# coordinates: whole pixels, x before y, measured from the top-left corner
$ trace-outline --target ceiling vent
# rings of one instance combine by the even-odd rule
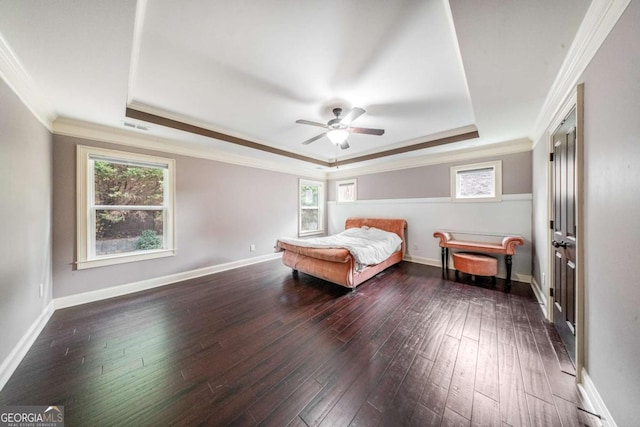
[[[122,122],[124,126],[129,128],[144,131],[149,131],[149,127],[134,123],[124,121]]]

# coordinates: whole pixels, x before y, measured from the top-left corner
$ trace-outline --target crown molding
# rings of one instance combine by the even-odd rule
[[[282,156],[320,166],[334,168],[409,152],[476,138],[479,136],[476,126],[473,124],[427,136],[393,146],[383,151],[375,151],[328,162],[320,159],[299,154],[293,151],[285,150],[272,145],[250,139],[237,133],[229,133],[214,129],[196,120],[184,118],[168,112],[162,112],[154,108],[137,103],[129,103],[126,108],[126,117],[170,128],[181,131],[214,139],[265,152]]]
[[[333,171],[314,169],[314,166],[304,165],[297,166],[275,161],[251,158],[246,156],[224,152],[212,147],[181,141],[145,135],[133,130],[116,128],[64,117],[54,120],[52,127],[52,133],[60,135],[83,138],[91,140],[192,157],[216,161],[243,166],[292,174],[305,177],[320,179],[331,179],[398,170],[436,164],[523,152],[531,150],[531,141],[525,138],[492,145],[459,149],[453,151],[430,154],[415,158],[405,159],[373,165]]]
[[[571,45],[559,72],[546,98],[542,108],[537,118],[531,137],[534,147],[543,136],[565,101],[575,89],[576,84],[593,57],[629,4],[631,0],[593,0],[590,5]]]
[[[327,173],[327,179],[335,179],[348,178],[356,176],[407,169],[430,165],[477,159],[485,157],[492,157],[517,153],[531,151],[532,147],[532,142],[528,138],[524,138],[496,144],[459,149],[451,151],[429,154],[423,156],[378,164],[358,168],[354,168],[343,170],[331,171]]]
[[[57,116],[53,108],[36,85],[2,35],[0,33],[0,76],[23,103],[46,128],[51,131],[53,122]]]
[[[296,153],[252,140],[229,133],[225,133],[185,121],[136,109],[128,106],[125,115],[126,117],[146,122],[205,137],[238,145],[244,147],[269,153],[291,158],[326,167],[332,166],[328,162],[311,157],[300,155]]]
[[[429,165],[494,156],[512,154],[531,150],[531,141],[527,139],[520,139],[498,144],[486,146],[465,148],[454,151],[430,154],[415,158],[406,159],[358,168],[334,171],[318,170],[310,166],[302,166],[287,165],[280,162],[257,159],[225,152],[210,147],[142,134],[138,131],[123,129],[62,117],[56,119],[52,125],[52,132],[55,134],[132,147],[159,152],[217,161],[230,164],[286,173],[306,177],[320,179],[332,179],[405,169]]]
[[[375,151],[368,154],[361,154],[354,157],[349,157],[331,162],[329,166],[336,168],[351,164],[363,162],[406,153],[419,150],[423,150],[439,146],[468,140],[478,138],[479,134],[475,125],[470,125],[463,127],[450,130],[415,139],[407,143],[403,143],[391,146],[382,151]]]
[[[211,147],[145,135],[135,131],[110,127],[68,118],[58,118],[53,123],[52,130],[53,134],[75,137],[133,147],[160,152],[186,156],[237,165],[292,174],[300,176],[322,179],[326,179],[326,172],[302,166],[298,167],[277,162],[260,159],[255,159],[240,155],[224,152]]]

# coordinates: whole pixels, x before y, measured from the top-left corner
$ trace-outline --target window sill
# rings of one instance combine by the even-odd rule
[[[300,233],[299,231],[298,237],[306,237],[321,236],[325,234],[324,230],[319,230],[317,231]]]
[[[472,202],[470,203],[483,202],[499,202],[503,201],[501,196],[496,196],[494,197],[452,197],[451,200],[452,202],[461,203]]]
[[[157,250],[141,252],[135,252],[124,255],[122,254],[110,256],[105,256],[98,258],[87,260],[78,260],[75,267],[79,270],[114,265],[153,259],[175,256],[177,250],[173,249],[163,249],[161,250]]]

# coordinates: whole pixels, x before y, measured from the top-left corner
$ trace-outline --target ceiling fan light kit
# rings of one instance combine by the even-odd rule
[[[384,134],[384,129],[354,128],[350,127],[350,123],[366,112],[363,108],[355,107],[348,112],[345,116],[341,118],[342,108],[334,108],[332,113],[336,116],[325,124],[301,119],[297,120],[296,123],[320,127],[327,129],[324,133],[313,137],[303,142],[304,146],[322,138],[325,134],[331,142],[343,149],[349,148],[347,138],[350,133],[355,133],[373,135],[380,135]]]
[[[327,136],[333,144],[338,145],[339,145],[346,141],[347,137],[348,137],[349,133],[346,129],[332,129],[327,132]]]

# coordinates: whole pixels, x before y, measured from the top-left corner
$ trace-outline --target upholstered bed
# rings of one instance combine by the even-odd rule
[[[301,246],[280,240],[277,243],[277,249],[284,252],[282,258],[284,264],[292,268],[295,274],[299,271],[348,288],[354,289],[360,284],[387,268],[403,260],[406,248],[405,230],[408,223],[403,219],[375,218],[348,218],[345,223],[345,231],[354,228],[373,228],[390,232],[397,234],[401,242],[397,250],[385,259],[377,264],[364,266],[357,263],[349,249],[343,248],[322,248]]]

